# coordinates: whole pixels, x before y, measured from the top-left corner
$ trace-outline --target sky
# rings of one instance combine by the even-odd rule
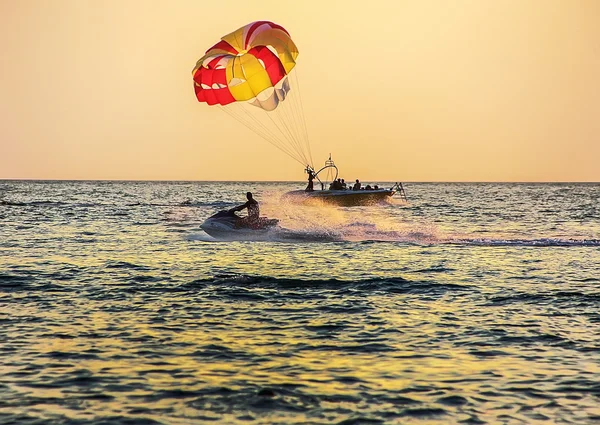
[[[296,67],[315,167],[321,165],[331,153],[346,180],[404,181],[600,181],[600,2],[595,0],[413,0],[198,1],[110,0],[0,0],[0,179],[237,180],[305,180],[302,167],[220,109],[196,101],[191,72],[198,59],[224,35],[254,20],[269,20],[286,27],[300,51]]]

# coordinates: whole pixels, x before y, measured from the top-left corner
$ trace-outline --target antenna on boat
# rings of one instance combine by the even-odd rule
[[[335,166],[334,162],[331,157],[331,153],[330,152],[328,160],[325,162],[325,166],[326,168],[330,167],[334,167]]]

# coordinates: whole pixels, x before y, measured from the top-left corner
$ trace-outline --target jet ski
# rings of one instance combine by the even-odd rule
[[[278,226],[279,220],[261,217],[255,222],[250,222],[239,216],[232,210],[222,210],[206,219],[199,227],[209,235],[218,239],[247,239],[257,237],[264,235]]]

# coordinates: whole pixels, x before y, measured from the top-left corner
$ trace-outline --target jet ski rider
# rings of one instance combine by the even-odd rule
[[[258,226],[259,222],[260,211],[258,202],[253,198],[252,192],[247,192],[247,202],[232,209],[233,212],[241,211],[247,208],[248,212],[248,216],[240,219],[240,225],[249,227]]]

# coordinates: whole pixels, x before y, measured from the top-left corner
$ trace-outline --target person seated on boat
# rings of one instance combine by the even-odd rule
[[[248,215],[242,218],[239,222],[240,226],[248,226],[250,227],[258,225],[259,221],[260,211],[258,202],[253,198],[253,194],[251,192],[247,192],[247,202],[232,209],[233,212],[240,211],[247,209],[248,211]]]
[[[339,179],[335,180],[333,180],[329,187],[329,190],[341,190],[341,180]]]
[[[360,179],[356,179],[356,181],[354,185],[353,186],[352,190],[357,191],[355,190],[360,190],[361,188],[361,184],[359,180]]]
[[[314,191],[313,182],[313,181],[315,177],[314,173],[308,168],[307,167],[308,179],[308,184],[305,190],[305,191],[309,192]]]
[[[346,190],[347,188],[347,184],[346,184],[344,179],[341,179],[342,190]]]
[[[374,185],[374,190],[379,190],[379,189],[378,185]]]
[[[371,186],[368,184],[367,184],[365,188],[365,190],[373,190]]]

